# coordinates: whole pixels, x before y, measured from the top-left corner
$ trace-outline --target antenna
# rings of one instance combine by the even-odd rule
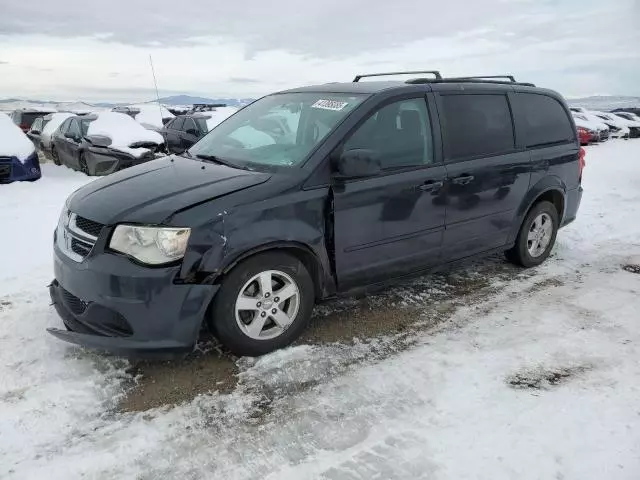
[[[150,53],[149,55],[150,65],[151,67],[154,83],[156,94],[157,103],[159,108],[160,117],[160,121],[161,125],[163,123],[162,110],[162,106],[160,102],[157,83],[156,77],[152,60],[152,57]]]

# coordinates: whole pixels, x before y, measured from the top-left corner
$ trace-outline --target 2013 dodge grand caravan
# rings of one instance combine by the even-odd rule
[[[165,157],[94,181],[69,196],[54,235],[55,278],[50,287],[51,298],[67,329],[49,329],[53,335],[70,342],[123,354],[191,351],[204,321],[231,351],[242,355],[261,355],[289,344],[302,332],[317,301],[433,269],[437,265],[495,251],[505,251],[508,259],[528,268],[548,258],[559,228],[574,220],[582,196],[581,179],[584,160],[570,112],[560,94],[513,80],[484,77],[445,78],[432,70],[433,78],[417,78],[404,82],[352,82],[300,88],[269,95],[236,112],[180,156]],[[261,128],[276,123],[288,128]]]

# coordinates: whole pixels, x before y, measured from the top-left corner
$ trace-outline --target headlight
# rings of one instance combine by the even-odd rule
[[[184,256],[190,234],[190,228],[145,227],[129,225],[118,225],[111,238],[109,245],[111,249],[131,256],[143,263],[154,265],[164,264],[180,259]]]

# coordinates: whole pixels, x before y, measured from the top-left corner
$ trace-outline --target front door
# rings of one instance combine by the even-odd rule
[[[340,150],[363,149],[373,150],[381,160],[382,172],[378,175],[362,179],[341,180],[335,176],[333,182],[335,258],[339,289],[344,290],[360,285],[369,284],[416,271],[438,262],[445,223],[445,203],[441,193],[446,174],[444,166],[435,160],[432,129],[425,98],[417,97],[388,103],[372,113],[347,139]]]
[[[531,172],[530,153],[516,146],[514,128],[508,97],[504,92],[490,93],[485,89],[478,93],[472,90],[464,93],[444,94],[439,96],[438,103],[443,125],[443,136],[445,163],[448,178],[446,186],[447,203],[446,226],[442,252],[444,260],[455,260],[504,246],[508,240],[516,213],[528,189]]]
[[[70,166],[75,169],[80,169],[78,151],[82,137],[81,130],[78,119],[72,118],[65,133],[62,137],[64,145],[60,155],[62,163]],[[72,135],[70,137],[66,135]]]

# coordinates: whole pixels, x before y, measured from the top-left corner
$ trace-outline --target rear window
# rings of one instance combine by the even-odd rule
[[[481,156],[494,155],[514,150],[515,146],[513,125],[507,98],[502,94],[474,94],[470,95],[442,95],[442,100],[446,129],[446,145],[448,161]]]
[[[554,98],[545,95],[537,94],[527,94],[521,93],[516,96],[524,120],[524,124],[526,143],[526,147],[534,147],[574,141],[576,134],[573,128],[568,115],[562,104]]]
[[[23,112],[21,113],[21,117],[19,120],[20,125],[26,125],[27,127],[31,127],[31,126],[36,119],[45,115],[47,113],[37,112]]]

